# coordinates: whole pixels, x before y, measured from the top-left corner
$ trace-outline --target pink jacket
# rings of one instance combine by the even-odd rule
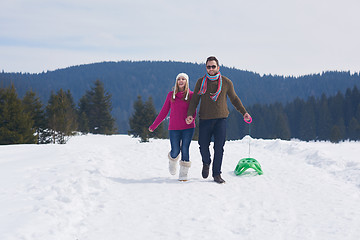
[[[187,113],[190,101],[186,102],[187,101],[182,100],[183,96],[183,92],[178,92],[175,97],[174,101],[171,100],[174,91],[170,91],[167,96],[164,104],[160,112],[157,117],[153,123],[150,127],[150,129],[155,130],[166,117],[170,110],[170,118],[168,130],[180,130],[192,128],[195,128],[195,120],[190,124],[186,124],[185,120],[187,117]],[[193,93],[191,90],[189,93],[189,99],[191,99]],[[193,117],[196,118],[196,111]]]

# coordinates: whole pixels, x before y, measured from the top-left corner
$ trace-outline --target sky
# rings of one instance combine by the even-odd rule
[[[181,1],[161,0],[23,0],[2,0],[0,8],[0,71],[37,73],[72,66],[97,62],[130,60],[135,61],[147,60],[176,61],[199,63],[204,63],[207,57],[213,55],[217,57],[221,65],[256,72],[260,74],[287,75],[297,76],[325,71],[343,71],[360,72],[360,13],[360,0],[272,0],[226,0],[222,1],[206,0],[185,0]]]

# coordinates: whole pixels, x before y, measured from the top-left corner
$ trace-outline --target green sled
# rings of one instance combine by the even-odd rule
[[[240,175],[246,171],[247,169],[251,168],[255,170],[260,176],[261,174],[262,176],[263,172],[260,165],[256,159],[252,158],[242,158],[238,163],[234,171],[236,175]]]

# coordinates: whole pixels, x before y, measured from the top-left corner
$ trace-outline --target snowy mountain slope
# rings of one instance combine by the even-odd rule
[[[190,182],[180,182],[168,173],[167,164],[168,140],[153,140],[149,143],[141,143],[136,139],[124,135],[110,136],[75,136],[65,145],[26,145],[0,146],[0,239],[8,240],[19,239],[67,239],[71,240],[126,239],[299,239],[360,239],[360,175],[359,142],[345,142],[338,144],[326,142],[310,142],[251,139],[247,137],[241,140],[226,142],[222,176],[228,183],[221,185],[214,183],[211,177],[202,180],[201,173],[201,161],[197,142],[192,142],[190,152],[193,163],[190,173]],[[249,140],[251,144],[251,156],[259,161],[265,174],[259,177],[250,169],[242,176],[236,176],[233,172],[238,161],[249,154]]]

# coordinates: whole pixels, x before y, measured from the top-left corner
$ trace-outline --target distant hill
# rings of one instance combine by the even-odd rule
[[[107,91],[112,94],[113,114],[116,119],[120,133],[126,133],[128,129],[128,119],[133,110],[133,104],[139,94],[146,100],[151,95],[156,109],[160,110],[167,93],[173,89],[176,75],[180,72],[186,72],[190,78],[190,87],[193,89],[197,79],[205,74],[205,68],[204,64],[167,61],[121,61],[119,62],[104,62],[75,66],[36,74],[22,73],[10,73],[4,72],[0,73],[0,87],[5,87],[14,84],[20,97],[24,95],[30,89],[37,92],[43,103],[47,104],[51,91],[56,91],[61,88],[70,90],[76,102],[86,93],[97,79],[102,81]],[[359,73],[341,72],[326,72],[298,77],[290,77],[267,75],[262,76],[257,73],[221,66],[220,72],[233,81],[235,89],[245,106],[252,105],[256,103],[264,104],[277,102],[286,103],[297,97],[306,99],[310,96],[318,97],[323,93],[329,96],[335,95],[338,91],[342,92],[356,85],[360,87],[360,78]]]

